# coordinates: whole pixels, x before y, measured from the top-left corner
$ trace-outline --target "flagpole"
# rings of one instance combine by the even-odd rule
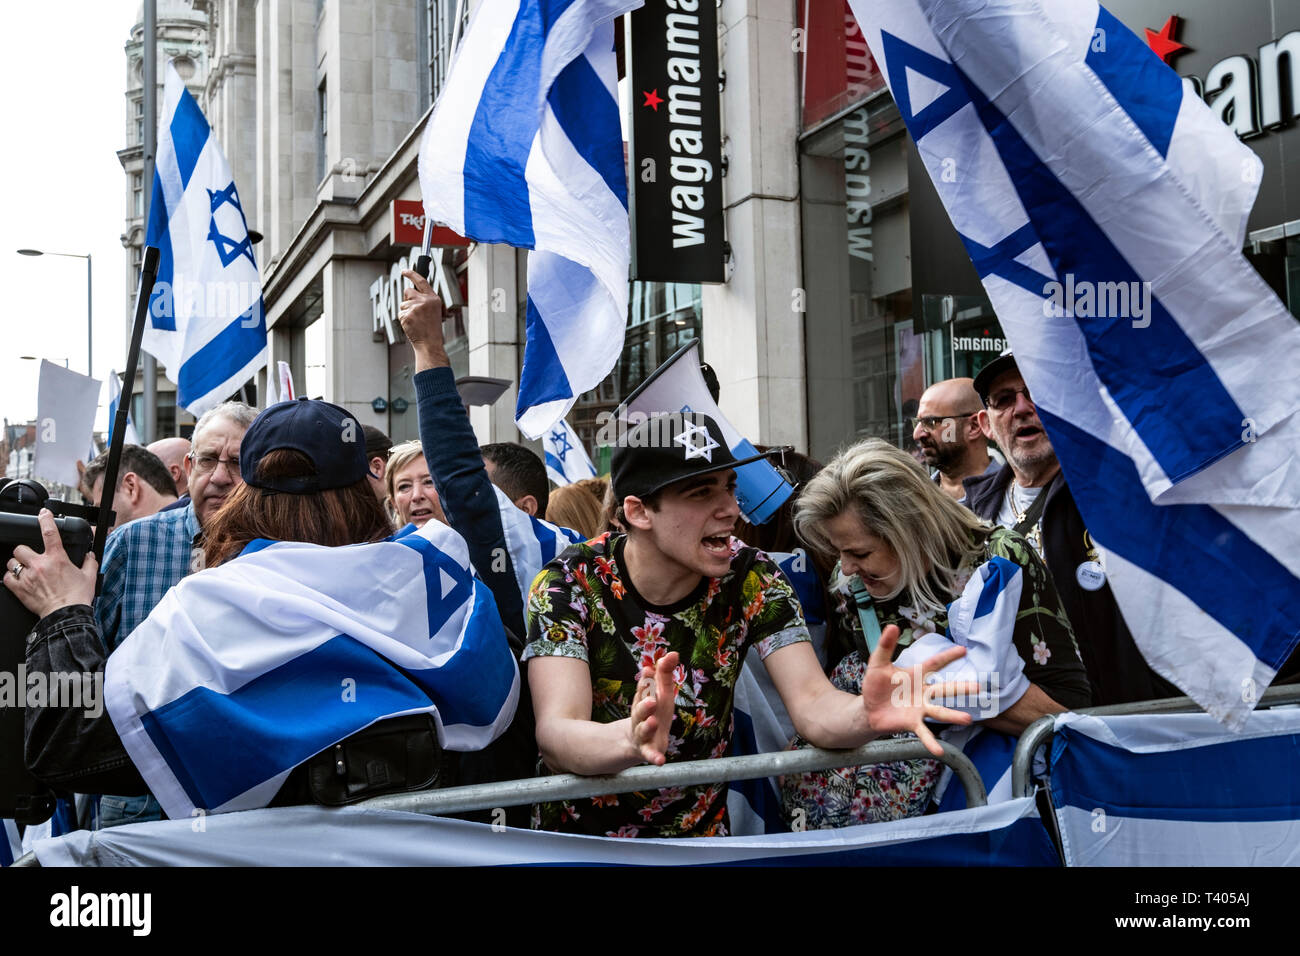
[[[155,168],[157,109],[157,78],[156,0],[143,0],[142,70],[143,86],[143,171],[144,223],[147,234],[151,213],[150,209]],[[139,429],[141,441],[147,445],[156,439],[157,371],[154,356],[146,352],[142,357],[143,391],[142,412]]]

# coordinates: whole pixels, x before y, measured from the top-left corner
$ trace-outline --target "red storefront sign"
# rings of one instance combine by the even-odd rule
[[[392,202],[391,239],[392,245],[407,245],[418,246],[422,243],[425,218],[422,203],[417,200],[407,200],[397,199]],[[438,247],[447,246],[468,246],[471,242],[445,226],[435,226],[433,233],[433,245]]]
[[[799,6],[800,27],[802,31],[801,81],[802,93],[802,128],[808,128],[848,107],[886,85],[846,0],[804,0]]]

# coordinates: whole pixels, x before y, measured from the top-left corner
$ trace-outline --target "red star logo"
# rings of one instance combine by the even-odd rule
[[[1181,17],[1172,14],[1158,33],[1146,27],[1145,32],[1147,43],[1163,62],[1169,65],[1173,56],[1190,48],[1174,39],[1174,35],[1178,30],[1181,24]]]
[[[664,101],[658,94],[657,89],[647,92],[643,91],[643,95],[645,99],[643,106],[649,106],[657,112],[658,106]]]

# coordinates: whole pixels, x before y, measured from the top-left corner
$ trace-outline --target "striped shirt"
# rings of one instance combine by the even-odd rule
[[[170,588],[177,583],[191,570],[194,546],[200,530],[192,502],[182,509],[163,511],[128,523],[114,530],[108,538],[104,554],[102,591],[95,601],[95,617],[107,650],[110,654],[150,613]]]

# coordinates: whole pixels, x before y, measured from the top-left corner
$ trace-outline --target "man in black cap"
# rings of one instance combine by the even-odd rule
[[[999,471],[965,479],[966,505],[980,517],[1023,533],[1046,562],[1071,622],[1092,687],[1094,704],[1119,704],[1181,695],[1179,690],[1148,667],[1132,637],[1105,576],[1103,558],[1090,535],[1061,472],[1060,465],[1010,349],[984,367],[973,383],[986,408],[978,414],[983,433],[996,441],[1008,461]]]
[[[891,701],[897,670],[889,662],[898,629],[887,629],[872,659],[862,698],[833,689],[817,661],[795,593],[769,557],[731,537],[739,511],[735,495],[736,468],[754,458],[736,460],[716,422],[704,414],[680,413],[652,417],[631,429],[613,452],[611,479],[625,535],[612,534],[566,549],[536,578],[528,598],[528,675],[537,719],[536,736],[543,758],[552,769],[583,774],[610,774],[638,764],[719,757],[730,748],[735,687],[746,652],[752,645],[765,662],[797,729],[819,746],[852,748],[888,731],[913,731],[937,753],[937,745],[921,719],[926,716],[965,723],[968,719],[910,694]],[[668,788],[540,805],[533,824],[542,828],[599,835],[651,837],[727,834],[726,784]],[[924,666],[927,673],[960,656],[961,651],[938,655]],[[901,686],[916,687],[914,673]]]

